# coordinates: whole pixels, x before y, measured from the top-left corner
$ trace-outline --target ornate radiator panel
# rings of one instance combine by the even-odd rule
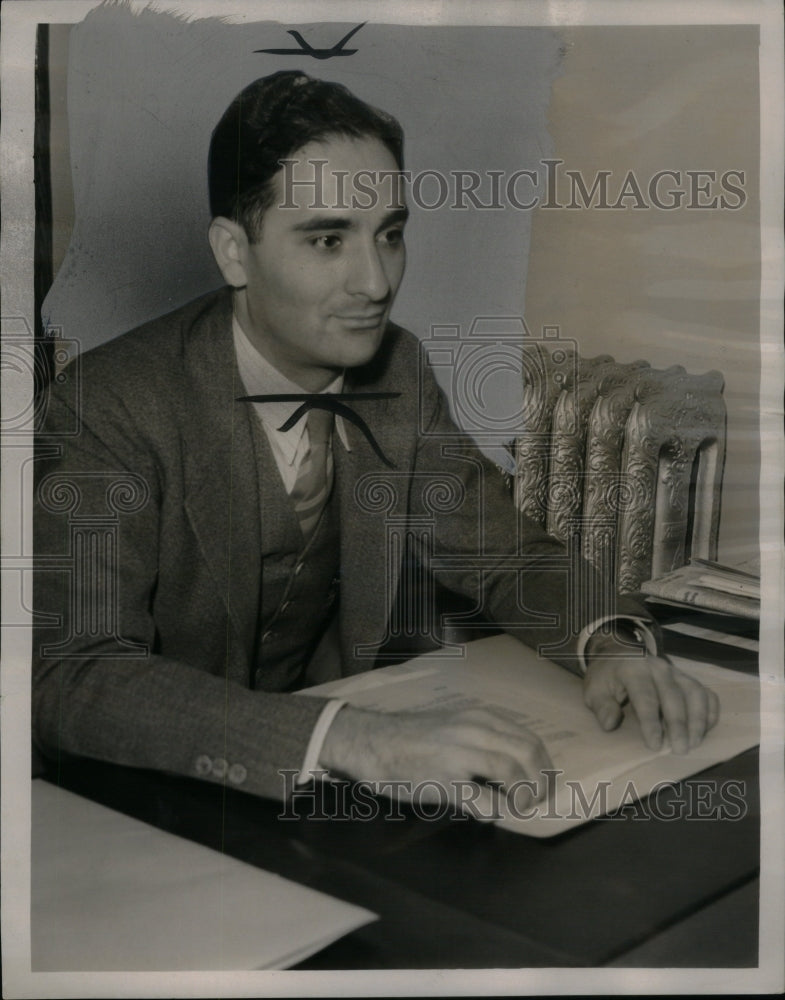
[[[563,542],[579,533],[583,554],[601,570],[611,573],[620,592],[636,591],[642,581],[685,564],[687,553],[704,558],[716,558],[725,439],[726,408],[722,398],[723,376],[715,371],[699,376],[690,375],[679,365],[660,372],[642,361],[621,365],[608,356],[574,360],[570,372],[550,363],[543,345],[530,345],[532,377],[524,381],[524,410],[529,414],[526,429],[516,441],[515,504]]]
[[[552,426],[548,491],[549,503],[546,522],[547,530],[561,541],[566,542],[572,521],[585,510],[585,499],[589,480],[587,442],[588,424],[598,396],[599,388],[606,378],[618,373],[629,377],[636,371],[646,367],[646,362],[636,362],[631,365],[618,365],[611,356],[605,355],[590,359],[580,359],[576,376],[566,384],[554,407]]]
[[[725,450],[726,407],[722,398],[723,376],[715,371],[698,377],[680,373],[655,385],[642,379],[627,423],[621,461],[624,473],[631,479],[634,500],[619,513],[617,582],[621,591],[637,590],[642,581],[667,573],[686,563],[687,545],[694,556],[715,559],[719,524],[720,492]]]
[[[618,585],[619,578],[617,560],[619,516],[627,507],[638,511],[650,502],[650,497],[643,488],[643,483],[630,477],[622,461],[626,426],[634,404],[638,387],[643,381],[656,385],[687,372],[680,366],[674,366],[665,371],[654,370],[639,362],[632,366],[616,365],[614,370],[602,380],[589,420],[586,441],[586,477],[583,510],[587,527],[583,534],[583,553],[596,566],[609,567]],[[615,529],[610,533],[603,527],[611,521]]]
[[[550,464],[552,422],[554,408],[564,386],[569,380],[576,362],[575,353],[569,346],[552,351],[536,341],[524,343],[522,359],[523,377],[523,391],[522,410],[524,417],[524,427],[515,442],[516,471],[514,492],[516,507],[544,527],[548,512],[548,476]]]

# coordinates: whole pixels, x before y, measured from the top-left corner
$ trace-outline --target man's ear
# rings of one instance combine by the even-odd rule
[[[238,223],[225,217],[214,217],[211,222],[208,233],[209,242],[217,264],[227,284],[235,288],[243,288],[247,283],[245,263],[248,241],[244,228]]]

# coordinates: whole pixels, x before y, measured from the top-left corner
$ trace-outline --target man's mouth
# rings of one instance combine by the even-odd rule
[[[385,314],[385,310],[378,310],[371,313],[343,314],[337,317],[343,325],[353,330],[373,329],[377,328],[382,321]]]

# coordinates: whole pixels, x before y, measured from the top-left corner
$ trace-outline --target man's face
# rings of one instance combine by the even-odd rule
[[[298,162],[275,175],[276,197],[263,216],[259,242],[244,244],[242,251],[246,285],[238,292],[236,306],[241,325],[263,355],[294,382],[311,391],[318,391],[331,381],[339,370],[368,363],[380,346],[392,303],[406,267],[403,234],[406,211],[399,182],[389,174],[398,170],[391,152],[376,139],[338,136],[306,145],[291,158]],[[323,179],[320,197],[315,196],[314,177]],[[360,193],[352,181],[363,170],[358,180],[364,190]],[[327,161],[321,168],[312,163],[317,160]]]

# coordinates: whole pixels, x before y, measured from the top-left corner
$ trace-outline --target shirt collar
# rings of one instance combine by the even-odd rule
[[[263,356],[253,345],[233,313],[232,325],[235,352],[241,380],[248,395],[262,395],[302,393],[307,391],[286,377]],[[305,430],[307,415],[303,416],[292,428],[282,433],[277,429],[292,415],[301,404],[297,402],[266,402],[253,404],[267,430],[275,432],[277,440],[289,463],[293,462]],[[351,450],[344,421],[339,415],[335,417],[335,426],[339,437],[347,451]],[[342,392],[344,383],[343,371],[321,392],[334,394]]]

